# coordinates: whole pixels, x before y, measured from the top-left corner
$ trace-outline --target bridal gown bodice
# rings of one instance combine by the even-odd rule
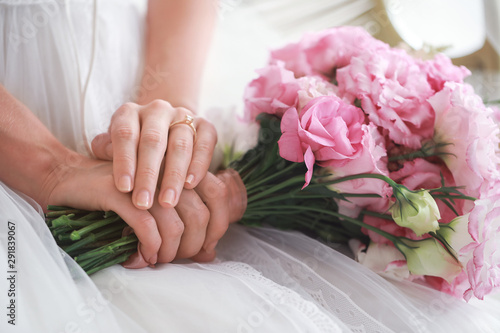
[[[249,229],[233,225],[217,247],[218,257],[213,263],[199,264],[186,261],[138,270],[128,270],[118,265],[101,271],[90,278],[57,247],[42,218],[40,208],[31,200],[0,183],[0,274],[7,272],[7,222],[16,224],[17,250],[17,325],[9,325],[1,311],[0,332],[288,332],[500,332],[500,321],[494,316],[500,313],[500,305],[494,300],[469,304],[419,285],[386,280],[337,251],[335,243],[329,247],[300,234],[267,229]],[[143,42],[146,2],[141,0],[0,0],[0,84],[32,110],[60,141],[72,149],[87,154],[89,141],[96,135],[107,130],[111,115],[122,103],[136,99],[144,88],[138,84],[143,70]],[[255,17],[241,8],[241,16],[226,17],[225,25],[231,25],[231,46],[234,51],[240,48],[247,59],[238,58],[238,66],[229,66],[227,57],[209,69],[215,83],[221,77],[231,78],[227,85],[244,80],[231,69],[255,63],[255,55],[263,50],[246,51],[252,38],[239,38],[238,33],[260,31],[259,37],[271,37],[259,23],[245,22],[246,27],[241,25],[243,18]],[[7,282],[4,276],[0,276],[0,298],[3,310]],[[146,68],[152,80],[162,80],[161,74]],[[236,96],[227,96],[233,102]]]
[[[2,19],[0,29],[0,80],[7,90],[31,109],[61,142],[69,147],[83,153],[88,153],[88,142],[96,135],[108,130],[110,114],[126,101],[135,100],[142,91],[138,81],[142,73],[143,41],[146,0],[0,0],[0,15]]]

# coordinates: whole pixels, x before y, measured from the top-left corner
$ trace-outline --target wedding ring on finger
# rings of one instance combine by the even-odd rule
[[[192,129],[195,139],[197,134],[196,129],[193,123],[195,118],[189,115],[187,115],[186,114],[185,119],[177,121],[174,122],[170,124],[169,128],[171,128],[174,126],[183,124],[188,126]]]

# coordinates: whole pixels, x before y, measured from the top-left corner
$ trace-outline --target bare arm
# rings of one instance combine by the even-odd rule
[[[155,99],[162,99],[168,101],[175,107],[181,106],[196,112],[201,78],[206,57],[210,44],[214,28],[218,4],[218,0],[150,0],[148,5],[146,51],[146,70],[143,79],[143,83],[146,93],[139,97],[138,104],[146,104]],[[148,69],[165,73],[165,79],[153,89],[148,90],[147,87],[151,87]]]
[[[33,114],[29,109],[8,93],[4,87],[0,84],[0,154],[2,161],[0,165],[0,180],[9,186],[18,190],[28,195],[34,199],[44,208],[48,203],[48,197],[55,184],[56,179],[64,169],[60,167],[66,162],[78,159],[78,155],[63,146]]]
[[[139,105],[129,104],[119,109],[112,118],[109,132],[97,137],[93,144],[93,151],[99,159],[114,160],[114,178],[116,187],[124,193],[133,192],[132,199],[138,209],[148,209],[152,206],[158,180],[161,180],[158,202],[165,207],[174,207],[177,203],[183,188],[194,189],[207,173],[217,139],[216,131],[212,124],[200,117],[193,118],[196,131],[196,139],[191,128],[183,124],[170,127],[170,124],[182,122],[189,116],[193,117],[196,112],[202,72],[214,28],[218,2],[214,0],[150,0],[147,13],[146,62],[141,87],[141,92],[137,101]],[[166,154],[165,172],[160,173],[162,161]]]

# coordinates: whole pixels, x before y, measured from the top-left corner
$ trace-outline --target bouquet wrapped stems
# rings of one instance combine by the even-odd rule
[[[368,244],[368,236],[362,232],[362,227],[373,231],[392,241],[398,248],[409,245],[395,236],[363,222],[363,214],[374,214],[391,220],[392,216],[365,211],[356,219],[339,213],[338,200],[348,200],[353,197],[379,197],[375,194],[342,193],[332,190],[328,186],[350,180],[362,178],[375,178],[386,182],[393,188],[397,202],[404,201],[411,191],[396,183],[386,176],[374,174],[362,174],[333,179],[329,179],[329,175],[314,175],[310,184],[304,188],[304,175],[307,170],[305,163],[290,162],[282,158],[279,154],[278,140],[281,134],[279,130],[280,118],[263,114],[259,119],[261,124],[259,143],[254,148],[248,151],[240,158],[230,163],[229,167],[237,171],[247,190],[247,208],[239,223],[249,226],[271,226],[276,228],[301,231],[313,237],[330,242],[346,242],[350,239],[357,238]],[[137,250],[138,238],[133,234],[125,235],[126,224],[115,212],[91,212],[63,207],[49,206],[46,220],[57,242],[89,275],[102,269],[127,260],[129,256]],[[451,199],[468,199],[455,189],[444,188],[436,190],[435,196]],[[409,201],[410,205],[414,205],[413,201]]]

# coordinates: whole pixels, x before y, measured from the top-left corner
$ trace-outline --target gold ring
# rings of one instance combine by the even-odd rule
[[[171,128],[174,126],[182,124],[188,125],[193,131],[194,136],[196,137],[196,129],[193,123],[194,122],[194,118],[191,116],[186,114],[185,119],[173,122],[174,123],[170,124],[169,128]]]

